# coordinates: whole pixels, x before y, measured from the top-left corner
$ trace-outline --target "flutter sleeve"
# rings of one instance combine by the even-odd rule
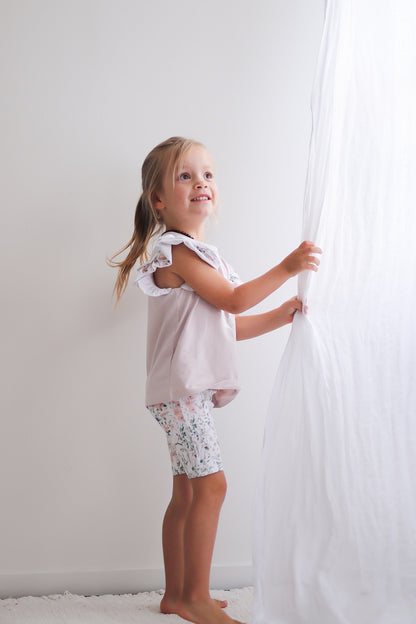
[[[138,268],[135,282],[145,294],[154,297],[168,294],[172,288],[160,288],[155,284],[154,277],[155,271],[159,268],[170,266],[172,263],[172,245],[184,244],[203,260],[217,270],[221,264],[221,260],[215,247],[206,243],[192,239],[184,235],[170,232],[161,236],[156,243],[154,250],[150,259],[147,263]]]

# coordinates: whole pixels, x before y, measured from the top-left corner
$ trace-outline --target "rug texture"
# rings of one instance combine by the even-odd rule
[[[133,594],[93,596],[85,597],[67,592],[63,594],[39,597],[24,597],[15,599],[9,598],[0,601],[0,624],[179,624],[183,624],[184,620],[175,615],[162,615],[159,610],[159,604],[164,590]],[[253,587],[239,589],[227,590],[213,590],[211,594],[213,598],[228,600],[227,613],[233,618],[248,624],[252,622]]]

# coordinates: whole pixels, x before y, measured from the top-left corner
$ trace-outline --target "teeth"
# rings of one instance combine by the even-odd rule
[[[193,201],[205,201],[210,199],[206,196],[202,197],[198,197],[191,200]]]

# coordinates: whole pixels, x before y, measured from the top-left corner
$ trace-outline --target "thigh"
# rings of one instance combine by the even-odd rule
[[[190,478],[196,478],[208,475],[223,470],[223,465],[212,412],[213,408],[212,397],[213,391],[207,390],[196,395],[192,395],[171,403],[147,406],[167,434],[168,444],[171,455],[173,474],[178,475],[184,472]]]
[[[223,470],[223,466],[217,434],[215,427],[213,415],[212,391],[206,391],[180,400],[180,422],[177,431],[176,450],[189,478],[196,478],[206,476]]]
[[[181,460],[176,451],[177,447],[176,441],[178,436],[177,432],[178,426],[178,414],[179,402],[169,402],[167,403],[163,403],[148,405],[147,408],[164,431],[165,431],[170,455],[172,472],[174,479],[174,484],[176,483],[175,478],[179,476],[187,475]]]

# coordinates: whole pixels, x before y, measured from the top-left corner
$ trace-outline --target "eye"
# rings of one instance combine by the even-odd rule
[[[205,178],[207,179],[211,179],[213,178],[213,174],[210,172],[206,172],[205,174]]]
[[[190,175],[189,174],[185,172],[186,173],[182,173],[179,175],[179,179],[181,180],[185,180],[190,179]]]

